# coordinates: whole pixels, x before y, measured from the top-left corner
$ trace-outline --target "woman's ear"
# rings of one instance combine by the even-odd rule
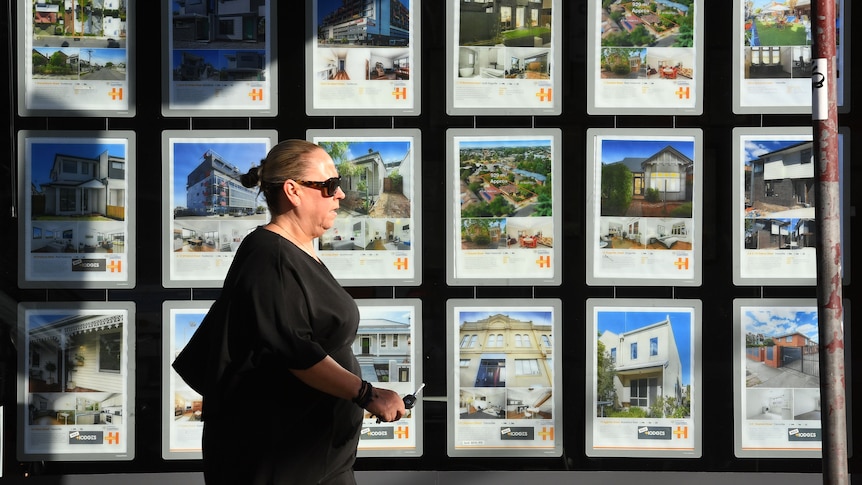
[[[292,179],[287,179],[284,183],[282,190],[288,202],[295,206],[299,205],[300,201],[299,192],[299,185]]]

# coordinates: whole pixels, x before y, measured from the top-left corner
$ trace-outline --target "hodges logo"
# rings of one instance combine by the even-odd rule
[[[821,442],[821,429],[817,428],[808,429],[790,428],[788,431],[788,440],[792,442],[795,441],[812,441]]]
[[[637,437],[640,440],[672,440],[672,431],[671,427],[642,426],[638,428]]]
[[[98,445],[103,444],[103,431],[73,431],[69,433],[69,445]]]
[[[501,440],[534,440],[535,437],[534,432],[534,428],[530,427],[505,427],[501,429]]]

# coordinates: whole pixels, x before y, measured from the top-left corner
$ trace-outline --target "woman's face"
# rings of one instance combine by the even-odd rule
[[[302,222],[307,233],[313,237],[319,237],[328,229],[333,226],[339,206],[340,200],[346,196],[340,186],[332,196],[326,196],[325,191],[318,188],[304,185],[298,185],[302,202],[301,209]],[[311,182],[322,182],[334,177],[338,177],[338,172],[330,156],[321,148],[306,155],[307,159],[306,169],[304,173],[304,181]]]

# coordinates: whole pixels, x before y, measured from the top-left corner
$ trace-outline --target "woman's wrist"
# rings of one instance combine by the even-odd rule
[[[362,380],[357,396],[351,400],[360,407],[364,409],[368,406],[373,399],[373,394],[374,388],[368,381]]]

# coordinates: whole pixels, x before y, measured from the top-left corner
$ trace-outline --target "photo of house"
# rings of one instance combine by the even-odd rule
[[[34,143],[30,146],[31,180],[31,219],[36,220],[66,220],[73,217],[77,220],[101,221],[124,220],[127,201],[127,181],[126,174],[127,144],[103,141],[94,138],[85,140],[71,139],[63,143],[50,141]]]
[[[501,313],[460,311],[459,366],[459,381],[462,388],[470,387],[553,388],[553,367],[551,363],[553,348],[551,312],[514,311]]]
[[[499,0],[492,2],[477,2],[469,0],[460,0],[459,5],[460,24],[458,34],[459,45],[464,46],[480,45],[485,46],[499,45],[509,47],[547,47],[551,43],[552,9],[549,2],[542,0]]]
[[[628,46],[693,47],[692,38],[695,1],[691,0],[640,0],[636,1],[623,0],[603,3],[609,5],[601,9],[601,20],[600,29],[602,46]]]
[[[124,318],[122,314],[109,313],[95,314],[62,313],[58,310],[57,314],[33,316],[28,323],[27,344],[29,364],[26,373],[29,393],[97,392],[121,393],[125,391],[125,384],[123,352],[126,344],[123,333]]]
[[[266,21],[267,9],[265,0],[237,0],[214,2],[207,2],[196,0],[172,0],[170,5],[172,40],[174,49],[199,46],[204,42],[210,49],[220,49],[226,46],[246,46],[266,42]]]
[[[380,0],[373,2],[368,2],[333,0],[317,0],[315,4],[317,8],[317,17],[316,21],[317,41],[319,46],[341,45],[350,46],[404,46],[408,44],[410,33],[410,0]]]
[[[753,250],[806,249],[813,251],[816,244],[816,232],[814,200],[815,183],[812,141],[786,139],[749,139],[744,146],[744,209],[744,248]]]
[[[361,250],[408,250],[412,245],[411,216],[413,212],[414,187],[413,147],[410,141],[391,139],[377,139],[371,138],[360,140],[322,138],[316,141],[332,158],[341,177],[341,188],[346,197],[340,201],[338,213],[334,225],[319,238],[319,249],[326,251]]]
[[[598,311],[596,322],[597,336],[596,391],[596,417],[687,417],[691,415],[692,383],[691,376],[693,361],[691,344],[692,316],[688,312],[610,311]]]
[[[469,139],[459,142],[459,176],[461,191],[461,214],[462,218],[477,217],[535,217],[552,215],[552,163],[551,140],[509,139]]]
[[[360,305],[360,322],[353,346],[353,351],[360,365],[363,379],[376,385],[380,383],[412,383],[418,377],[413,375],[412,361],[413,357],[412,336],[415,330],[412,325],[416,316],[406,309],[364,306]]]
[[[809,307],[775,307],[745,308],[741,315],[741,328],[744,340],[744,380],[746,388],[810,388],[819,389],[819,354],[817,309]]]
[[[601,141],[601,216],[615,216],[692,217],[695,176],[694,171],[694,141],[619,139],[606,139]]]

